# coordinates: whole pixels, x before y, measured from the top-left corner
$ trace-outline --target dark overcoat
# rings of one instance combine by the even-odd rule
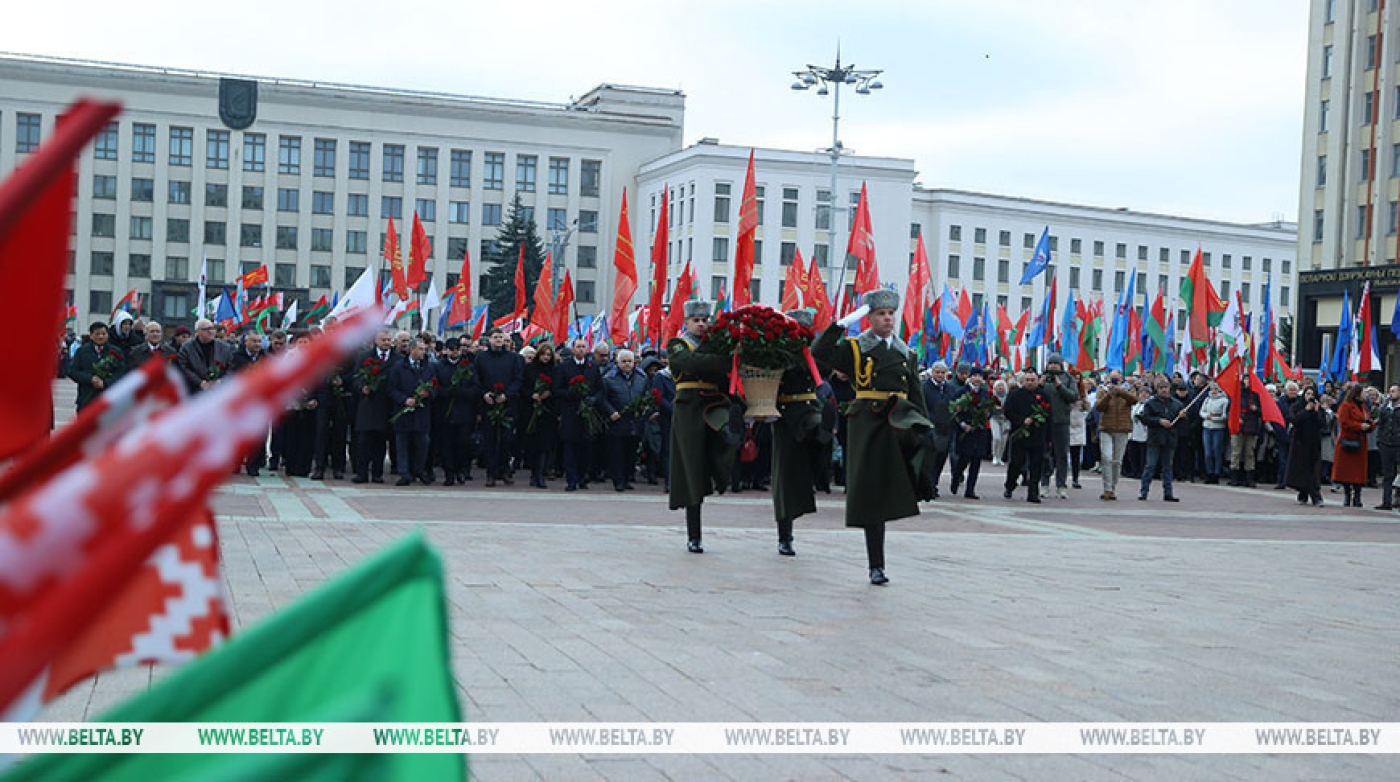
[[[701,504],[704,497],[716,492],[723,494],[730,486],[738,441],[730,435],[731,399],[726,393],[731,356],[699,352],[701,341],[687,333],[672,339],[668,345],[668,363],[676,383],[671,432],[669,508],[673,510]]]

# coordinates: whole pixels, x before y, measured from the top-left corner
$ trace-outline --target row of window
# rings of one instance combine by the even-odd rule
[[[685,187],[678,188],[669,194],[671,201],[669,205],[671,226],[694,221],[695,187],[693,183],[689,185],[689,200],[682,200]],[[715,193],[713,207],[713,222],[726,224],[731,222],[732,195],[732,184],[720,182],[715,184]],[[782,187],[781,227],[794,228],[798,227],[800,189],[796,187]],[[816,195],[815,230],[831,230],[831,191],[824,189],[817,189]],[[766,187],[755,186],[755,195],[757,222],[761,227],[765,222]],[[851,207],[848,211],[847,231],[853,226],[855,207],[859,200],[859,192],[851,192]],[[651,224],[656,224],[655,203],[657,197],[653,196]],[[689,206],[688,219],[682,220],[683,206]]]
[[[1115,243],[1114,254],[1115,259],[1126,260],[1128,256],[1128,243]],[[1193,261],[1195,251],[1191,249],[1180,249],[1178,255],[1180,264],[1188,265]],[[1024,233],[1023,238],[1023,249],[1033,250],[1039,238],[1035,233]],[[1083,243],[1080,238],[1070,238],[1070,255],[1082,255]],[[1096,239],[1092,245],[1093,257],[1105,257],[1106,243]],[[961,241],[963,233],[961,225],[950,225],[949,230],[949,241]],[[973,244],[986,244],[987,232],[986,228],[975,228]],[[1003,229],[999,234],[999,247],[1011,247],[1011,232]],[[1150,249],[1145,245],[1136,245],[1137,261],[1148,261]],[[1158,260],[1162,263],[1170,263],[1171,248],[1158,247]],[[1233,261],[1232,254],[1221,254],[1221,265],[1222,269],[1231,269]],[[1051,235],[1048,239],[1051,253],[1059,252],[1059,236]],[[1250,271],[1253,266],[1253,257],[1246,255],[1241,257],[1243,270]],[[1272,272],[1272,259],[1265,256],[1262,260],[1262,269],[1266,272]],[[1291,273],[1291,260],[1283,259],[1281,263],[1283,275]],[[911,238],[917,238],[921,230],[920,224],[911,224]],[[1212,253],[1202,252],[1202,261],[1208,268],[1211,263]]]
[[[1367,237],[1368,233],[1374,235],[1369,226],[1370,211],[1367,204],[1361,204],[1356,207],[1355,231],[1354,238],[1359,240]],[[1385,232],[1386,236],[1396,236],[1400,231],[1400,201],[1391,200],[1388,204],[1388,214]],[[1313,231],[1313,242],[1319,242],[1323,241],[1324,221],[1324,210],[1317,208],[1314,212]]]
[[[955,254],[948,256],[946,279],[957,279],[961,277],[961,257]],[[983,282],[986,278],[986,258],[973,257],[972,282]],[[1091,282],[1087,289],[1096,293],[1104,293],[1104,269],[1091,269]],[[997,283],[1009,284],[1011,279],[1010,261],[997,260]],[[1081,267],[1071,266],[1069,270],[1068,289],[1081,291]],[[1123,291],[1126,279],[1126,270],[1114,270],[1114,291]],[[1157,288],[1171,293],[1175,288],[1170,287],[1171,280],[1168,275],[1160,273],[1157,277]],[[1147,291],[1148,276],[1146,271],[1138,271],[1136,289],[1140,292]],[[1241,291],[1246,300],[1249,296],[1250,282],[1242,282]],[[1289,301],[1289,286],[1281,286],[1282,301]],[[1223,280],[1222,295],[1228,296],[1230,280]],[[1055,273],[1052,265],[1048,274]]]

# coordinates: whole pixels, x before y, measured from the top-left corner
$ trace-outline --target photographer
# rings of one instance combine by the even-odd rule
[[[1049,428],[1057,498],[1066,499],[1066,477],[1069,455],[1070,408],[1079,397],[1077,380],[1069,375],[1065,370],[1063,357],[1058,354],[1052,354],[1047,358],[1046,367],[1041,384],[1041,392],[1051,401],[1051,416]],[[1048,487],[1049,473],[1042,477],[1042,485]]]
[[[1121,472],[1123,459],[1132,430],[1131,408],[1138,402],[1136,396],[1123,382],[1122,372],[1113,369],[1102,387],[1098,389],[1094,410],[1099,414],[1099,434],[1101,477],[1104,485],[1100,500],[1116,500],[1116,485]]]

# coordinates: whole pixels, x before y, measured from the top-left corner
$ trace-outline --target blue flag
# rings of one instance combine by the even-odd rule
[[[1035,247],[1032,257],[1025,267],[1020,281],[1021,285],[1029,284],[1033,279],[1047,268],[1051,260],[1051,255],[1048,231],[1047,225]]]
[[[225,289],[219,299],[215,316],[215,321],[220,322],[239,319],[238,314],[229,291]]]
[[[1391,320],[1391,330],[1393,335],[1400,339],[1400,296],[1397,296],[1396,301]]]
[[[1052,344],[1054,324],[1050,323],[1051,316],[1050,312],[1056,287],[1052,285],[1047,287],[1040,312],[1032,317],[1032,322],[1029,330],[1026,344],[1029,349]]]
[[[980,356],[984,339],[985,332],[978,309],[974,309],[965,328],[959,357],[959,361],[967,361],[981,365]]]
[[[1271,271],[1266,281],[1263,302],[1263,311],[1259,319],[1257,341],[1255,346],[1257,359],[1255,364],[1256,370],[1261,377],[1266,378],[1270,375],[1268,364],[1273,336],[1273,313],[1271,299],[1272,276]]]
[[[1344,300],[1333,352],[1330,362],[1325,367],[1325,375],[1328,379],[1337,380],[1345,380],[1349,372],[1350,347],[1353,337],[1354,328],[1349,301],[1349,292],[1344,290]]]
[[[1065,304],[1060,333],[1061,338],[1060,347],[1060,353],[1064,358],[1067,366],[1072,366],[1077,363],[1080,350],[1080,325],[1077,319],[1077,311],[1073,291],[1070,290]]]
[[[1128,286],[1119,294],[1112,321],[1110,338],[1105,359],[1105,368],[1123,371],[1130,317],[1137,273],[1133,270],[1128,271]]]
[[[964,326],[958,314],[958,301],[946,284],[941,298],[939,323],[942,332],[956,339],[963,338],[965,331]]]

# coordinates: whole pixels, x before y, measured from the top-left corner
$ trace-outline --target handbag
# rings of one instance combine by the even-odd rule
[[[1342,438],[1339,442],[1341,449],[1347,453],[1356,453],[1360,451],[1362,445],[1360,439],[1348,438]]]
[[[758,453],[758,447],[754,436],[752,424],[746,426],[744,439],[741,446],[739,455],[741,463],[752,463],[757,459]]]

